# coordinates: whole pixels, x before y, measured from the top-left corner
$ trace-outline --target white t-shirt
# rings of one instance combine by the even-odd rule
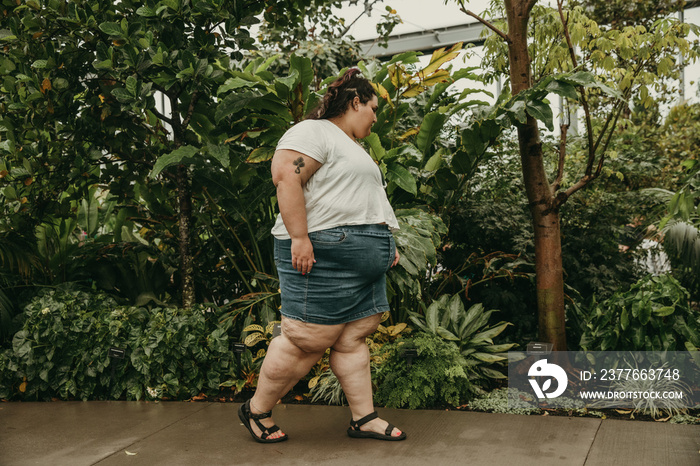
[[[277,146],[277,150],[286,149],[297,151],[314,159],[323,165],[312,175],[304,187],[304,194],[307,217],[307,227],[309,232],[317,231],[345,225],[376,224],[386,223],[391,230],[398,230],[399,226],[384,189],[381,171],[369,154],[342,130],[329,120],[305,120],[296,124],[283,135]],[[289,239],[290,237],[279,214],[271,233],[279,239]]]

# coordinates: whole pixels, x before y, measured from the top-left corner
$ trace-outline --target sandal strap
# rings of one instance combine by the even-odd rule
[[[260,439],[266,439],[272,434],[276,432],[281,429],[276,425],[269,427],[269,428],[265,426],[256,419],[253,420],[261,431]]]
[[[371,413],[364,417],[356,421],[355,421],[351,419],[351,423],[350,421],[351,427],[355,430],[359,430],[360,427],[365,424],[379,417],[378,413],[375,411]]]
[[[389,423],[386,430],[385,431],[385,435],[391,437],[391,435],[395,427],[395,426],[390,423]]]
[[[249,410],[249,417],[252,419],[256,420],[269,418],[273,415],[271,411],[269,411],[265,413],[256,414]]]
[[[263,413],[257,414],[252,412],[252,410],[250,406],[251,404],[250,400],[247,400],[246,405],[247,405],[246,409],[248,413],[248,417],[251,419],[256,420],[270,418],[272,415],[272,411],[270,411]]]
[[[262,440],[266,440],[269,436],[278,431],[281,429],[276,425],[269,427],[262,424],[259,420],[271,417],[271,410],[265,413],[257,414],[252,413],[250,406],[251,402],[248,399],[243,405],[239,414],[247,424],[246,426],[251,434],[256,438]],[[251,421],[255,423],[259,429],[261,433],[259,437],[254,433],[250,426],[252,424]],[[287,436],[285,435],[269,442],[285,440]]]

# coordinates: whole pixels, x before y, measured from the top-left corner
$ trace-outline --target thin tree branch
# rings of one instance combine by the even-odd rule
[[[154,107],[155,108],[148,109],[153,113],[160,119],[164,121],[172,126],[173,124],[172,120],[171,118],[166,116],[159,111]]]
[[[602,129],[595,143],[589,151],[594,155],[597,151],[599,146],[607,131],[609,126],[615,115],[617,106],[617,104],[613,109],[613,111],[607,117]],[[592,157],[589,156],[589,161],[586,170],[586,175],[591,175],[593,162]]]
[[[586,171],[586,175],[591,175],[592,165],[595,159],[595,155],[597,144],[594,144],[593,139],[592,120],[588,101],[586,95],[585,90],[583,86],[578,86],[578,90],[580,95],[580,99],[584,112],[588,143],[588,162]],[[578,67],[578,62],[570,35],[568,29],[568,24],[569,15],[564,16],[563,5],[563,0],[557,0],[558,11],[563,25],[563,30],[574,69]]]
[[[371,11],[375,3],[376,3],[380,0],[375,0],[370,4],[366,4],[364,9],[362,13],[355,18],[345,29],[340,35],[340,37],[342,37],[346,35],[354,24],[363,16]]]
[[[503,32],[485,19],[474,13],[470,10],[466,9],[460,1],[460,10],[466,14],[473,17],[478,20],[482,24],[490,29],[508,43],[510,44],[511,40],[508,35]]]
[[[589,173],[587,168],[587,174],[583,177],[577,183],[570,187],[564,192],[558,193],[553,204],[557,208],[561,206],[569,197],[579,190],[585,187],[598,177],[600,174],[606,158],[605,156],[608,148],[613,136],[615,128],[624,107],[625,101],[621,100],[610,115],[610,117],[606,123],[606,129],[609,122],[612,121],[611,127],[604,144],[601,149],[601,154],[596,169],[594,173]],[[605,131],[601,133],[601,138],[604,133]],[[592,162],[588,162],[592,165]]]
[[[577,59],[575,53],[568,29],[568,15],[564,16],[563,7],[563,0],[557,0],[559,13],[563,26],[563,30],[566,40],[574,68],[578,67]]]
[[[567,136],[570,125],[569,123],[560,125],[560,128],[559,159],[558,164],[557,175],[555,180],[551,186],[551,191],[554,192],[558,191],[562,181],[564,172],[564,163],[566,156],[566,152]]]
[[[167,95],[169,100],[172,113],[171,121],[171,125],[173,129],[173,136],[177,148],[180,144],[180,140],[182,129],[182,123],[178,109],[178,100],[177,96]]]
[[[589,184],[594,180],[594,176],[585,175],[576,183],[570,187],[565,191],[557,193],[557,194],[554,200],[552,209],[556,210],[560,208],[566,201],[571,195],[585,187]]]
[[[603,129],[600,134],[594,146],[596,151],[603,138],[609,124],[614,114],[610,114],[607,119]],[[623,106],[627,101],[630,97],[632,92],[632,83],[630,86],[626,91],[623,97],[620,101],[619,105],[620,105],[619,111],[621,112]],[[640,64],[634,72],[632,82],[634,82],[634,78],[638,75],[642,68],[646,66],[646,61],[644,64]]]
[[[594,177],[598,177],[602,170],[603,164],[607,150],[611,141],[615,129],[620,116],[622,113],[625,102],[626,101],[622,101],[618,106],[611,129],[605,142],[601,150],[601,155]]]
[[[595,153],[597,145],[593,141],[593,132],[592,119],[589,104],[583,86],[579,86],[579,91],[581,98],[580,102],[584,112],[584,120],[585,120],[587,136],[589,153],[588,157],[589,161],[587,168],[586,174],[590,174],[588,167],[592,164],[592,162],[595,158]]]
[[[576,192],[584,188],[599,176],[602,170],[604,164],[606,151],[611,141],[616,126],[625,104],[624,98],[617,104],[609,115],[596,143],[593,151],[589,150],[589,158],[586,170],[586,174],[576,183],[563,192],[559,192],[553,202],[553,208],[558,208],[565,203],[568,198]],[[595,155],[598,151],[600,143],[606,132],[608,133],[605,142],[600,150],[601,154],[597,164],[595,172],[593,172],[593,164],[596,158]],[[611,125],[610,132],[607,131]]]
[[[192,94],[188,108],[187,115],[185,119],[182,123],[182,129],[186,129],[194,113],[195,107],[198,100],[199,100],[200,94],[196,89]]]

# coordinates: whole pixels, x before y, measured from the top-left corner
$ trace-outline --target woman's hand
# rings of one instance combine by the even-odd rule
[[[393,262],[391,266],[393,267],[397,265],[398,264],[400,259],[400,255],[397,248],[396,250],[395,248],[395,257]]]
[[[314,255],[313,246],[308,236],[300,238],[292,238],[291,252],[292,258],[292,265],[294,269],[302,273],[302,275],[310,272],[315,262]]]

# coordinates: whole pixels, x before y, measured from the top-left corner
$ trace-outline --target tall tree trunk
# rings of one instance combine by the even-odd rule
[[[192,207],[191,191],[187,171],[187,166],[180,164],[177,168],[177,190],[179,210],[178,215],[178,222],[179,230],[178,235],[180,258],[181,290],[181,304],[183,308],[189,309],[195,304],[195,296],[193,258],[191,251],[191,229]]]
[[[182,164],[177,166],[176,177],[178,209],[178,239],[180,258],[179,268],[180,276],[180,301],[183,308],[190,309],[195,303],[194,268],[194,260],[192,256],[192,240],[191,236],[192,210],[192,196],[187,165]],[[181,147],[184,141],[184,135],[196,103],[197,93],[193,94],[190,101],[188,113],[184,121],[181,120],[181,115],[177,110],[180,106],[177,91],[168,97],[172,111],[171,122],[173,133],[174,147]]]
[[[566,351],[564,295],[559,211],[553,208],[554,198],[544,167],[542,148],[537,121],[533,118],[528,116],[526,123],[517,126],[523,177],[533,224],[535,243],[535,260],[539,329],[539,339],[553,344],[555,350]],[[537,0],[505,0],[508,25],[510,76],[513,95],[530,88],[532,84],[529,52],[527,48],[527,29],[530,12]]]

